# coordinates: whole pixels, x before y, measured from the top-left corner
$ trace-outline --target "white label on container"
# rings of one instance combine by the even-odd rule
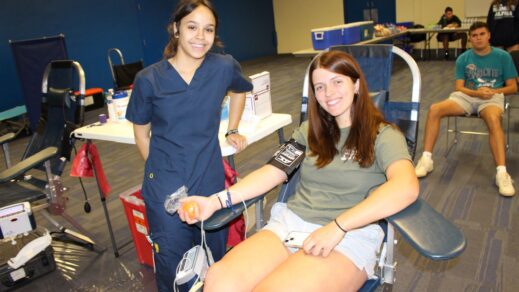
[[[18,281],[18,280],[26,277],[26,274],[24,268],[20,268],[10,273],[10,275],[13,281],[14,282]]]
[[[133,213],[134,217],[137,217],[143,220],[144,220],[144,214],[141,212],[133,209],[132,211],[132,215]]]
[[[93,96],[86,96],[84,99],[84,106],[86,106],[93,105],[94,103],[94,101]]]
[[[123,98],[119,98],[113,99],[113,102],[115,111],[118,121],[124,121],[126,120],[125,116],[129,100],[128,96]]]
[[[142,234],[146,235],[148,234],[147,229],[146,227],[140,224],[138,224],[136,223],[135,225],[138,232],[142,233]]]

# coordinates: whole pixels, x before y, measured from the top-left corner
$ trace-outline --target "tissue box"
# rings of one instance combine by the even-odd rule
[[[270,73],[266,71],[250,76],[253,86],[253,90],[246,93],[246,100],[244,112],[242,116],[242,120],[251,120],[255,118],[264,118],[272,114],[272,110],[270,90]]]

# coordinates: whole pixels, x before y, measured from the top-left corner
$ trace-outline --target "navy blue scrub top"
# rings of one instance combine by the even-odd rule
[[[151,123],[151,137],[149,153],[145,168],[145,185],[150,173],[157,172],[167,173],[167,178],[160,179],[162,185],[155,188],[155,194],[143,194],[145,197],[151,195],[160,201],[183,185],[188,186],[189,194],[208,195],[221,190],[224,183],[224,176],[221,152],[218,137],[222,101],[228,90],[235,92],[252,91],[252,83],[242,75],[239,63],[230,55],[208,53],[189,84],[185,82],[173,66],[166,60],[162,60],[142,70],[136,77],[127,111],[126,118],[134,124],[143,125]]]

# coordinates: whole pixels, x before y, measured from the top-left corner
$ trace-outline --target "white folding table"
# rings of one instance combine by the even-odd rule
[[[92,140],[106,141],[120,143],[131,144],[135,144],[135,140],[133,132],[133,125],[129,122],[109,122],[102,124],[98,122],[79,128],[72,132],[73,137],[77,139],[86,139],[88,143],[92,143]],[[283,128],[291,123],[293,118],[288,114],[282,114],[275,113],[258,121],[250,122],[240,122],[239,132],[246,137],[249,145],[264,138],[277,131],[280,144],[284,142]],[[233,157],[236,152],[234,148],[226,141],[225,134],[227,127],[227,123],[223,120],[220,125],[219,138],[222,156],[227,158],[231,166],[235,168]],[[106,204],[106,200],[98,184],[100,197],[104,212],[115,256],[119,256],[118,248],[114,236],[108,211]],[[263,204],[260,200],[256,207],[256,221],[263,217],[259,215],[263,212]],[[98,179],[97,174],[94,167],[94,174],[97,182]],[[256,222],[257,226],[262,226],[262,222]]]

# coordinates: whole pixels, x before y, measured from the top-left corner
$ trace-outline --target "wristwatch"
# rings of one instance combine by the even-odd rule
[[[225,135],[226,139],[229,135],[234,134],[239,134],[239,133],[238,129],[230,129],[232,130],[228,130]]]

